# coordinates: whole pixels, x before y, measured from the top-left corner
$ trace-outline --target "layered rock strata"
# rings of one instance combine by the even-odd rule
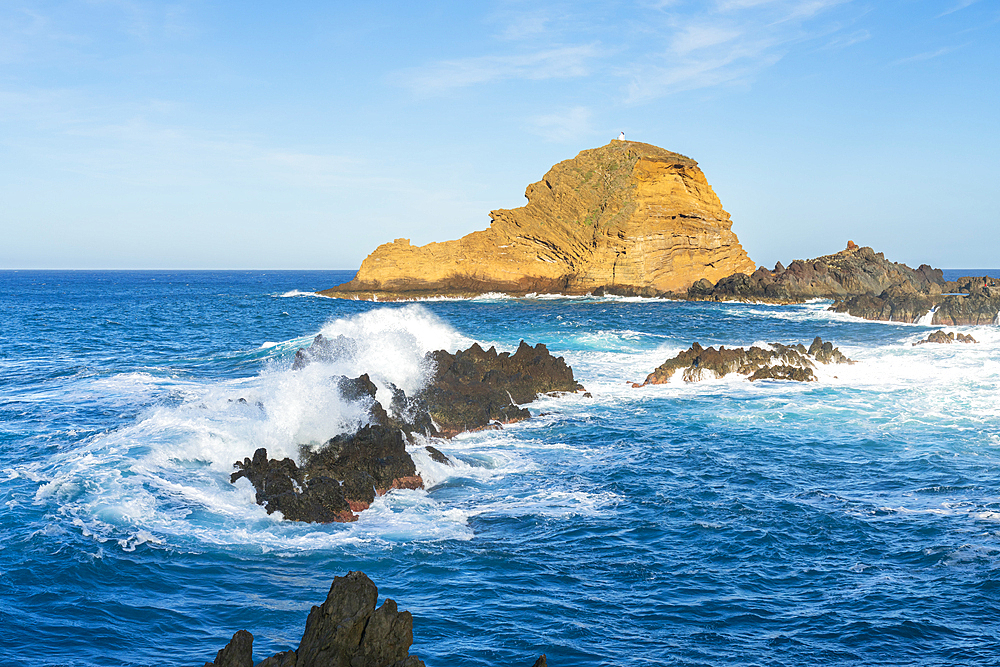
[[[415,436],[451,437],[464,431],[492,428],[530,418],[530,412],[520,404],[532,402],[538,395],[583,390],[562,358],[552,356],[543,343],[532,346],[522,341],[514,354],[497,352],[494,347],[484,351],[478,344],[453,354],[440,350],[426,354],[425,363],[434,370],[423,391],[411,398],[391,383],[388,388],[392,396],[388,411],[376,399],[377,387],[366,374],[353,378],[339,377],[338,390],[346,401],[362,403],[367,409],[366,423],[352,433],[334,436],[317,449],[300,446],[299,464],[289,458],[270,460],[264,447],[234,465],[231,483],[245,477],[255,487],[257,503],[265,507],[268,513],[280,512],[285,519],[309,522],[351,522],[379,496],[393,489],[416,489],[424,486],[406,446],[415,444]],[[319,335],[310,347],[297,351],[294,368],[302,368],[311,362],[337,360],[344,354],[344,341],[331,340]],[[428,455],[436,462],[448,464],[450,459],[433,446],[424,445]]]
[[[751,272],[754,266],[732,231],[732,221],[694,160],[648,144],[615,140],[605,146],[584,152],[551,168],[540,181],[528,186],[525,195],[529,203],[518,209],[491,211],[491,227],[452,241],[414,246],[406,238],[383,244],[365,259],[353,281],[319,293],[330,297],[387,300],[437,295],[470,296],[488,292],[587,294],[598,288],[681,293],[701,277],[714,281],[738,271]]]
[[[844,363],[851,364],[855,363],[830,343],[816,337],[808,349],[803,344],[791,345],[771,342],[770,349],[752,346],[748,349],[719,347],[704,348],[695,341],[689,349],[666,361],[649,375],[643,383],[633,383],[633,387],[637,388],[652,384],[666,384],[679,372],[684,382],[695,382],[707,379],[717,379],[733,373],[745,376],[750,381],[765,379],[804,381],[814,381],[816,364]]]

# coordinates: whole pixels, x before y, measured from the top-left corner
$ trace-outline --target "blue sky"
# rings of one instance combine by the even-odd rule
[[[522,206],[525,187],[553,164],[618,136],[651,143],[695,158],[734,219],[734,229],[753,260],[762,266],[835,252],[853,240],[898,261],[949,268],[1000,267],[1000,3],[995,0],[756,0],[605,2],[149,2],[142,0],[3,0],[0,17],[0,268],[355,268],[378,244],[402,236],[419,244],[450,239],[489,225],[489,210]]]

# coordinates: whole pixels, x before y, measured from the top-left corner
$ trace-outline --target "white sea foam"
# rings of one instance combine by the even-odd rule
[[[150,402],[133,424],[86,439],[76,448],[41,461],[8,470],[7,476],[34,478],[40,483],[34,502],[55,505],[85,533],[129,551],[140,545],[192,539],[221,544],[263,545],[267,549],[320,548],[353,540],[386,539],[468,539],[471,535],[465,515],[437,505],[425,492],[394,491],[376,501],[357,523],[345,526],[311,527],[283,523],[254,502],[254,489],[243,479],[234,486],[227,481],[233,462],[252,455],[257,448],[265,447],[270,457],[298,459],[300,446],[319,445],[334,435],[356,429],[367,417],[367,405],[344,401],[337,388],[339,377],[368,373],[379,388],[379,398],[389,404],[389,382],[413,394],[426,380],[425,352],[435,349],[457,349],[472,342],[420,305],[382,308],[325,323],[320,332],[332,341],[349,339],[348,352],[334,359],[314,361],[298,371],[289,369],[289,352],[310,340],[312,336],[265,344],[271,363],[255,377],[205,382],[133,373],[75,383],[73,391],[113,406]]]
[[[316,297],[321,296],[317,292],[311,291],[303,291],[296,289],[294,289],[276,296],[281,298],[302,297]]]

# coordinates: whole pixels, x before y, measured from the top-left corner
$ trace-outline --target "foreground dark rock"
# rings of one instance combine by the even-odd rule
[[[914,343],[913,346],[929,343],[949,344],[954,342],[969,343],[978,343],[971,335],[960,333],[956,334],[953,332],[944,332],[942,329],[929,334],[927,338]]]
[[[876,253],[869,247],[860,247],[850,242],[844,251],[810,260],[794,260],[786,269],[779,261],[773,270],[759,268],[751,274],[735,273],[714,283],[704,279],[697,281],[687,291],[687,299],[718,301],[735,300],[792,303],[815,298],[841,299],[857,295],[878,295],[889,289],[909,294],[940,295],[946,286],[942,271],[925,264],[916,269],[886,259],[882,253]]]
[[[679,371],[684,382],[693,382],[711,378],[720,378],[731,373],[747,376],[748,380],[772,379],[802,381],[812,381],[816,379],[813,369],[816,363],[854,363],[830,343],[816,337],[808,349],[803,344],[791,345],[772,343],[770,350],[754,346],[748,348],[704,348],[696,342],[689,349],[666,361],[649,375],[643,383],[633,383],[636,388],[651,384],[665,384]]]
[[[442,350],[428,353],[425,360],[434,370],[428,385],[414,398],[390,384],[392,398],[387,411],[376,398],[377,388],[366,373],[356,378],[339,377],[337,387],[344,400],[365,404],[368,422],[353,433],[337,435],[318,448],[300,447],[300,465],[291,459],[269,459],[265,448],[256,449],[254,456],[235,463],[231,483],[246,477],[256,489],[256,502],[264,506],[269,514],[279,511],[285,519],[309,522],[347,522],[356,520],[356,513],[368,508],[377,496],[394,489],[419,489],[424,485],[406,448],[416,435],[451,437],[464,431],[493,427],[530,418],[530,412],[518,404],[530,402],[539,394],[582,390],[562,358],[553,357],[542,343],[533,347],[522,341],[514,355],[483,349],[477,344],[454,355]],[[293,368],[300,369],[313,361],[334,360],[345,354],[353,354],[353,341],[339,336],[334,342],[319,335],[309,349],[298,350]],[[425,446],[429,456],[438,463],[450,464],[449,458],[433,446]]]
[[[389,598],[377,609],[378,589],[363,572],[350,572],[346,577],[335,577],[325,602],[319,607],[314,606],[308,616],[303,637],[297,649],[279,653],[260,662],[256,667],[422,667],[424,662],[408,653],[413,641],[412,616],[408,611],[398,611],[396,603]],[[226,647],[219,651],[215,661],[204,667],[253,667],[252,652],[253,635],[240,629]]]
[[[363,572],[349,572],[345,577],[335,577],[324,603],[320,606],[313,606],[307,618],[304,633],[297,649],[280,652],[257,663],[255,667],[423,667],[425,663],[408,652],[413,642],[413,619],[410,611],[399,611],[395,601],[388,599],[377,609],[378,588]],[[253,635],[245,630],[238,630],[227,646],[219,651],[214,662],[206,662],[204,667],[254,667],[252,655]],[[546,656],[540,655],[533,667],[547,667]]]

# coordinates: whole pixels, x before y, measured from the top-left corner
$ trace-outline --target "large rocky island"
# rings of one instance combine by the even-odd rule
[[[319,293],[330,297],[387,300],[434,296],[472,296],[488,292],[586,294],[602,289],[626,293],[682,293],[700,278],[715,281],[737,272],[751,273],[756,268],[732,231],[731,219],[694,160],[646,143],[616,140],[603,147],[587,150],[552,167],[541,180],[526,187],[527,205],[517,209],[491,211],[492,226],[452,241],[413,246],[406,238],[383,244],[365,259],[353,281]]]

